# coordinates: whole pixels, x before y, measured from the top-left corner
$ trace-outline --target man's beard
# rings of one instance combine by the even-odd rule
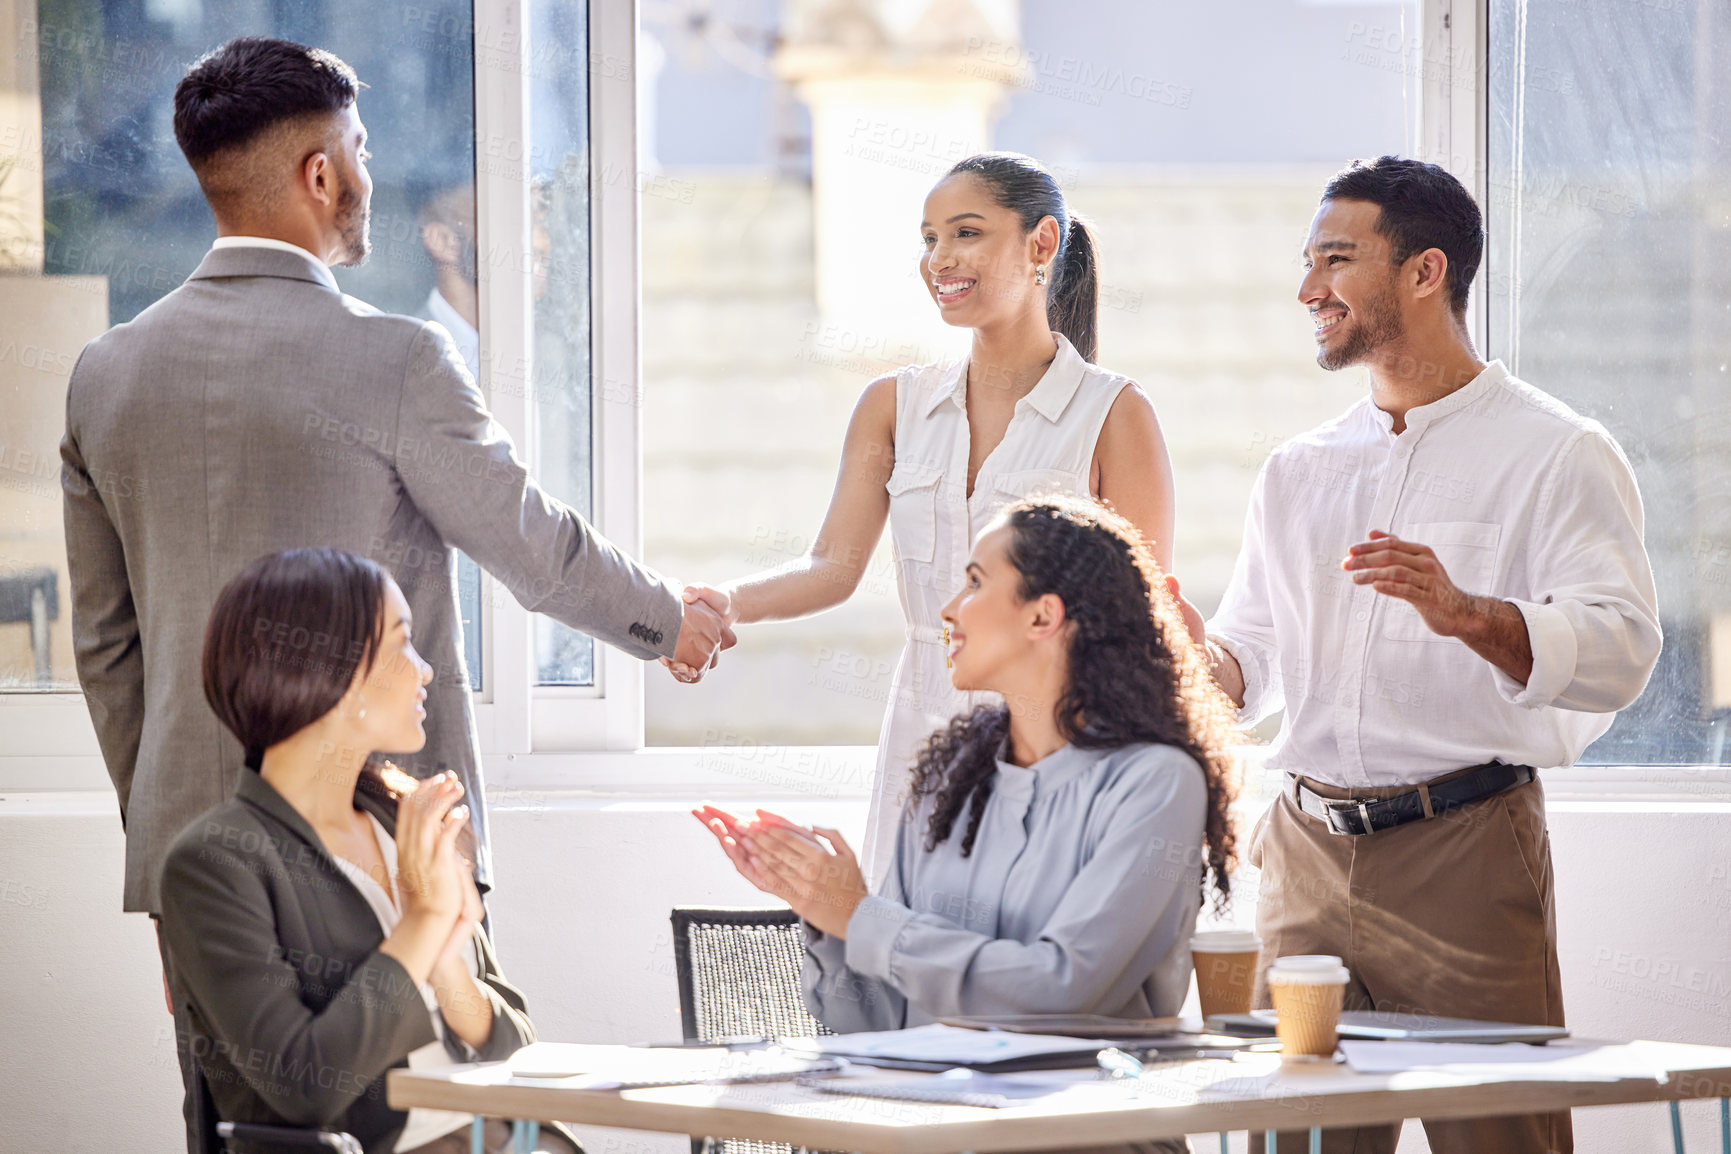
[[[1355,320],[1351,329],[1340,344],[1332,349],[1325,345],[1318,349],[1317,358],[1319,365],[1326,370],[1335,371],[1364,361],[1382,347],[1401,338],[1404,332],[1394,288],[1391,283],[1367,301],[1362,318]]]
[[[343,245],[343,259],[339,263],[351,267],[363,264],[370,254],[370,207],[363,197],[357,183],[345,172],[338,176],[338,195],[335,220]]]

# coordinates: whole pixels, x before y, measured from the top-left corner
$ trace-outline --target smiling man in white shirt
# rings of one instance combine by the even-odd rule
[[[1458,180],[1434,165],[1386,157],[1348,167],[1328,184],[1306,240],[1300,299],[1315,319],[1319,364],[1330,370],[1366,365],[1371,393],[1339,417],[1280,446],[1257,479],[1236,571],[1206,634],[1216,677],[1251,724],[1285,708],[1284,724],[1266,763],[1284,774],[1282,796],[1257,825],[1248,860],[1263,872],[1257,914],[1265,966],[1281,955],[1340,954],[1352,972],[1347,1007],[1554,1024],[1563,1023],[1550,854],[1537,768],[1569,765],[1642,693],[1662,643],[1639,494],[1628,462],[1605,428],[1476,355],[1465,321],[1468,292],[1484,247],[1480,212]],[[1571,1151],[1573,1139],[1567,1113],[1424,1124],[1436,1154]],[[1394,1127],[1329,1132],[1325,1150],[1393,1151]]]

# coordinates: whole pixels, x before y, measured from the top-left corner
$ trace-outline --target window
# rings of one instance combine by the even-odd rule
[[[13,350],[8,376],[15,391],[0,419],[8,476],[0,523],[11,546],[0,559],[0,687],[76,691],[59,512],[58,452],[66,378],[83,344],[112,324],[126,322],[185,279],[207,250],[214,223],[172,135],[172,92],[187,63],[235,34],[265,34],[329,46],[375,82],[361,101],[381,180],[372,203],[374,256],[366,266],[337,273],[344,289],[391,311],[426,315],[440,274],[423,237],[427,226],[467,207],[466,248],[473,252],[473,62],[467,38],[425,34],[425,29],[467,29],[472,17],[466,0],[350,6],[334,14],[318,3],[281,4],[267,21],[235,9],[164,1],[141,4],[74,0],[17,7],[16,43],[7,54],[19,96],[0,134],[0,228],[4,243],[7,307],[0,310],[0,346]],[[462,607],[471,674],[478,684],[481,668],[479,572],[464,558]]]
[[[1731,140],[1726,131],[1731,59],[1715,5],[1674,0],[1490,0],[1488,12],[1484,206],[1490,243],[1481,279],[1487,355],[1503,358],[1512,371],[1607,426],[1633,463],[1645,505],[1647,546],[1656,574],[1666,645],[1646,693],[1585,756],[1588,764],[1723,764],[1731,699],[1731,483],[1724,442],[1731,402],[1731,274],[1726,192]]]
[[[343,289],[385,310],[439,319],[454,335],[498,418],[544,487],[588,516],[628,551],[635,550],[635,403],[598,419],[592,374],[630,382],[635,372],[635,243],[591,244],[591,229],[604,219],[626,239],[636,232],[631,157],[631,21],[562,0],[427,0],[338,7],[298,0],[261,9],[198,5],[181,0],[70,0],[38,5],[0,3],[0,91],[18,98],[0,101],[0,272],[0,451],[0,691],[52,691],[0,698],[7,734],[26,735],[38,752],[95,755],[73,665],[57,460],[67,379],[83,344],[177,287],[207,251],[214,223],[172,135],[172,90],[192,59],[235,35],[272,35],[329,48],[349,62],[368,86],[359,100],[373,155],[372,256],[365,266],[334,270]],[[459,557],[459,603],[484,752],[634,746],[640,732],[638,661],[598,654],[590,638],[529,614],[467,558]],[[591,306],[599,278],[615,286],[611,307]],[[607,171],[615,175],[607,194],[595,193]],[[603,435],[616,441],[606,454],[594,447]]]

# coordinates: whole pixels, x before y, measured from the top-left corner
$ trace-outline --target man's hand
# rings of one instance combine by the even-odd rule
[[[1352,546],[1342,565],[1355,584],[1369,584],[1379,593],[1405,600],[1415,608],[1429,629],[1443,637],[1458,637],[1467,627],[1474,610],[1471,597],[1455,586],[1430,547],[1401,539],[1380,530],[1372,530],[1368,540]]]
[[[1177,605],[1191,640],[1196,646],[1205,646],[1207,642],[1205,621],[1199,610],[1182,595],[1179,580],[1175,575],[1167,574],[1164,579],[1167,591]]]
[[[738,618],[727,592],[704,585],[687,586],[683,593],[684,609],[674,657],[660,659],[678,681],[689,684],[699,681],[707,670],[718,664],[719,652],[732,647],[738,641],[731,625]]]
[[[1176,602],[1190,638],[1200,651],[1205,664],[1218,687],[1222,690],[1235,707],[1242,709],[1246,690],[1242,672],[1235,658],[1218,645],[1207,641],[1205,620],[1199,610],[1182,595],[1178,579],[1169,574],[1165,578],[1166,589]]]
[[[1524,686],[1532,672],[1533,655],[1524,617],[1515,605],[1495,598],[1470,594],[1455,585],[1429,545],[1406,541],[1381,530],[1372,530],[1368,540],[1353,545],[1342,565],[1356,584],[1368,584],[1380,594],[1396,597],[1411,604],[1429,629],[1440,636],[1460,639],[1474,651]]]

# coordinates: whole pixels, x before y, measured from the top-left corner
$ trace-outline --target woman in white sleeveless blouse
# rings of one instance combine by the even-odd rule
[[[863,858],[868,878],[876,880],[887,864],[911,768],[919,748],[938,727],[995,696],[952,689],[940,610],[959,586],[975,535],[1003,506],[1028,494],[1062,492],[1107,500],[1140,530],[1163,570],[1171,570],[1173,501],[1169,456],[1150,400],[1134,382],[1094,366],[1098,287],[1093,240],[1085,223],[1071,213],[1053,177],[1033,159],[1013,153],[990,153],[962,160],[933,188],[923,208],[921,274],[945,322],[974,330],[970,356],[957,364],[913,366],[871,382],[860,399],[847,430],[840,474],[822,527],[808,555],[778,569],[716,587],[693,585],[686,600],[705,599],[730,625],[800,617],[835,606],[852,594],[889,519],[907,635],[884,719]]]

